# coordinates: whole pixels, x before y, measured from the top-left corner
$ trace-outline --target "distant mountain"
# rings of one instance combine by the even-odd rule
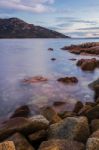
[[[8,19],[0,19],[0,38],[70,38],[69,36],[65,36],[65,35],[49,29],[39,26],[36,26],[32,24],[29,24],[25,22],[24,21],[17,18],[10,18]]]

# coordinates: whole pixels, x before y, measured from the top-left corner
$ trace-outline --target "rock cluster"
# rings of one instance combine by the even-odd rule
[[[99,68],[99,60],[97,60],[94,58],[90,59],[82,59],[78,60],[77,65],[78,66],[80,66],[82,70],[87,71],[92,71],[97,68]]]
[[[82,102],[78,101],[75,105],[74,109],[72,112],[66,111],[62,113],[57,113],[53,108],[49,107],[44,107],[40,109],[40,114],[32,117],[27,116],[29,109],[25,106],[19,109],[17,109],[10,119],[0,124],[0,150],[99,150],[99,100],[98,102],[97,98],[95,102],[86,102],[84,105]],[[90,84],[89,86],[94,89],[95,86],[99,85],[99,80],[96,80],[96,81]],[[24,111],[25,115],[23,117],[23,113]],[[98,97],[99,99],[99,94]]]
[[[99,42],[93,42],[91,43],[84,43],[79,45],[75,45],[67,46],[63,47],[62,50],[68,50],[72,53],[79,54],[90,54],[99,55]]]

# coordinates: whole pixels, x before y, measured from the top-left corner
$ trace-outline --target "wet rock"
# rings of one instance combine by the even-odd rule
[[[53,51],[55,49],[52,48],[48,48],[49,51]]]
[[[61,140],[57,139],[56,141],[55,139],[53,140],[46,141],[41,144],[39,148],[39,150],[84,150],[84,145],[81,143],[75,141],[67,140]]]
[[[16,133],[14,134],[10,137],[7,139],[13,141],[15,145],[16,150],[28,150],[26,149],[30,150],[34,150],[33,146],[28,142],[24,136],[19,133]]]
[[[99,55],[99,42],[93,42],[91,43],[85,43],[78,45],[76,45],[66,46],[61,49],[65,50],[69,50],[69,52],[77,54],[90,54]]]
[[[30,77],[22,80],[22,83],[28,84],[41,82],[48,81],[48,79],[44,77],[40,76],[36,76],[34,77]]]
[[[78,79],[75,77],[62,77],[64,78],[59,78],[57,81],[67,84],[73,84],[78,83]]]
[[[51,58],[52,61],[55,61],[57,59],[55,58]]]
[[[85,115],[86,115],[89,121],[93,120],[94,119],[98,119],[99,117],[99,104],[97,105],[94,107],[93,107],[88,111],[87,111]]]
[[[85,142],[89,136],[89,130],[88,121],[86,117],[69,117],[65,119],[58,123],[51,125],[48,132],[48,138],[51,139],[67,139],[74,140],[82,142]]]
[[[76,113],[70,111],[66,111],[64,112],[60,112],[59,115],[62,119],[64,119],[68,117],[73,117],[77,115]]]
[[[97,138],[89,138],[87,142],[86,149],[87,150],[99,150],[99,139]]]
[[[83,109],[83,103],[81,101],[77,101],[74,108],[73,112],[78,113],[81,109],[82,107]]]
[[[92,106],[90,105],[84,105],[80,111],[79,110],[78,115],[85,116],[88,111],[92,109]]]
[[[55,112],[53,108],[49,107],[44,107],[42,108],[41,109],[41,113],[48,121],[49,119],[49,121],[51,124],[56,123],[60,121],[61,121],[61,119],[56,112]]]
[[[97,69],[97,66],[98,60],[97,60],[94,58],[90,59],[84,59],[78,60],[77,65],[78,66],[80,66],[82,70],[89,71],[93,71],[96,67]]]
[[[16,150],[15,147],[14,143],[11,141],[6,141],[2,143],[0,143],[0,150]]]
[[[46,139],[47,135],[47,131],[45,130],[41,130],[39,131],[38,131],[29,135],[28,137],[31,142],[40,141],[42,141]]]
[[[95,107],[97,104],[94,102],[87,102],[84,104],[92,107]]]
[[[23,117],[27,117],[25,118],[29,117],[30,111],[29,107],[26,105],[22,106],[18,108],[17,108],[10,118]]]
[[[49,121],[41,115],[38,115],[33,117],[26,119],[28,118],[19,117],[11,119],[6,122],[5,122],[0,125],[0,140],[2,140],[15,133],[16,132],[22,132],[20,133],[27,134],[32,133],[36,131],[48,128],[49,124]]]
[[[99,119],[95,119],[93,120],[92,120],[91,124],[91,128],[92,132],[97,131],[95,130],[99,130]]]

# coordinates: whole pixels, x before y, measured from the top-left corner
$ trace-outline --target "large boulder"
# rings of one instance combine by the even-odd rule
[[[11,141],[6,141],[2,143],[0,143],[0,150],[16,150],[15,147],[14,143]]]
[[[41,113],[48,121],[49,119],[49,121],[51,124],[56,123],[60,121],[61,121],[61,119],[57,113],[56,113],[52,107],[45,107],[41,108]]]
[[[8,138],[8,140],[13,141],[15,145],[16,150],[28,150],[26,149],[30,150],[34,150],[33,146],[29,143],[25,137],[19,133],[15,133],[15,134]]]
[[[0,126],[0,140],[4,139],[11,135],[12,134],[14,134],[16,132],[21,132],[25,134],[29,134],[36,131],[48,128],[49,124],[49,122],[46,118],[41,115],[39,115],[32,117],[27,119],[27,118],[20,117],[11,119],[6,122],[2,123]]]
[[[86,150],[99,150],[99,139],[97,138],[89,138],[86,145]]]
[[[90,88],[94,90],[95,94],[95,98],[96,100],[99,96],[99,78],[90,84],[89,85]]]
[[[78,60],[77,65],[78,66],[80,66],[82,70],[89,71],[93,71],[96,67],[97,69],[99,61],[94,58],[90,59],[82,59]]]
[[[48,132],[48,138],[51,139],[67,139],[74,140],[82,142],[85,142],[89,136],[89,130],[88,121],[86,117],[69,117],[65,119],[58,123],[51,125]]]
[[[99,140],[99,130],[98,130],[94,132],[93,132],[91,136],[89,137],[94,138],[98,138]]]
[[[56,141],[55,139],[53,140],[46,141],[41,144],[39,148],[39,150],[84,150],[84,145],[81,143],[75,141],[67,140],[61,140],[57,139]]]

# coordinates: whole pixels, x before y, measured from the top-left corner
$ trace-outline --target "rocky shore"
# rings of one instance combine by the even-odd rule
[[[73,110],[71,111],[56,112],[53,107],[49,106],[44,107],[40,109],[38,115],[30,116],[30,111],[27,105],[21,107],[17,109],[16,110],[9,118],[9,119],[0,123],[0,150],[99,150],[99,79],[96,80],[88,85],[94,92],[94,97],[95,101],[93,102],[89,101],[91,102],[82,103],[81,101],[77,101]],[[99,43],[85,43],[87,44],[82,44],[77,46],[73,45],[69,47],[65,47],[62,49],[78,54],[83,54],[81,53],[90,54],[95,54],[99,55]],[[90,59],[81,59],[77,61],[76,65],[82,69],[84,71],[93,71],[97,68],[99,68],[99,60],[98,60],[94,58]],[[32,84],[40,82],[47,82],[48,80],[47,78],[40,76],[36,76],[34,77],[30,77],[26,78],[21,82],[24,84]],[[56,80],[59,82],[63,84],[76,84],[80,81],[74,76],[72,77],[62,77]],[[64,102],[60,101],[54,103],[54,105],[60,106],[59,105],[64,105]],[[52,50],[54,49],[50,48],[47,50],[54,51]],[[76,59],[72,59],[70,60],[76,61]],[[56,58],[51,59],[54,61],[55,59]]]
[[[0,125],[0,150],[99,150],[99,79],[97,79],[97,80],[89,85],[90,88],[94,90],[95,94],[95,102],[86,102],[84,105],[82,102],[78,101],[75,105],[74,109],[72,112],[66,111],[59,113],[56,112],[53,108],[49,107],[44,107],[40,109],[40,113],[37,115],[31,117],[27,115],[29,111],[27,106],[25,106],[21,108],[16,110],[14,114],[9,119],[4,122],[3,121]]]
[[[84,43],[79,45],[75,45],[67,46],[63,47],[62,50],[69,50],[69,52],[76,54],[90,54],[99,55],[99,42],[93,42],[91,43]]]

